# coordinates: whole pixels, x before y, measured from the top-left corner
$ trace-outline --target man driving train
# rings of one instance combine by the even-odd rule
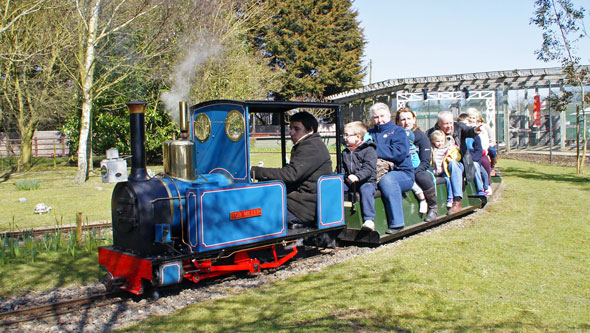
[[[285,182],[287,189],[287,217],[289,228],[294,229],[305,227],[315,226],[317,198],[317,181],[320,176],[332,173],[332,165],[329,153],[327,148],[318,132],[318,123],[314,116],[307,112],[299,112],[290,117],[289,133],[293,144],[289,163],[281,168],[267,168],[255,166],[251,168],[252,176],[258,180],[279,180]]]

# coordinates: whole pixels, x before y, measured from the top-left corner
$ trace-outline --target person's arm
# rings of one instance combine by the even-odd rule
[[[361,165],[359,169],[355,174],[358,178],[359,182],[363,182],[367,181],[374,175],[376,175],[377,151],[373,147],[365,148],[363,158],[361,161]]]
[[[481,125],[479,125],[475,127],[471,127],[464,124],[460,122],[455,122],[455,126],[459,127],[461,131],[461,134],[462,138],[473,138],[477,136],[481,130]]]
[[[281,168],[276,168],[252,167],[256,180],[280,180],[286,183],[298,183],[308,178],[309,177],[330,158],[326,147],[315,144],[308,143],[300,145],[291,156],[290,163]],[[322,145],[324,144],[320,141]]]
[[[420,164],[418,166],[415,171],[419,172],[427,170],[430,168],[432,152],[431,148],[431,144],[427,136],[422,132],[416,129],[415,134],[415,139],[414,143],[419,149],[418,155],[420,160]]]
[[[409,153],[409,143],[408,139],[404,130],[400,127],[395,130],[388,138],[388,140],[377,146],[377,153],[379,157],[390,161],[397,165],[402,164],[407,157]]]

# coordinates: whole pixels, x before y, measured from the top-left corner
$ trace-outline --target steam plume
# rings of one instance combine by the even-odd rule
[[[175,68],[174,81],[172,88],[169,92],[163,92],[161,96],[166,108],[175,122],[179,122],[178,105],[181,100],[189,101],[191,83],[198,67],[206,61],[210,57],[218,54],[222,49],[220,44],[212,38],[199,37],[201,38],[190,47],[184,60]]]

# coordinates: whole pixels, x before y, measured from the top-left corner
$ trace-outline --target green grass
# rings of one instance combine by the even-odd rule
[[[81,285],[99,280],[106,272],[103,268],[99,267],[97,261],[97,254],[98,246],[112,244],[112,235],[110,230],[100,231],[94,231],[82,232],[79,245],[74,231],[64,234],[56,233],[46,234],[40,237],[34,237],[25,234],[22,239],[0,237],[0,297],[24,294],[30,291],[51,289],[73,285]]]
[[[0,266],[0,297],[7,297],[25,294],[30,291],[40,291],[71,286],[79,286],[98,281],[103,277],[106,272],[102,267],[98,265],[98,255],[97,251],[90,253],[79,251],[74,258],[67,250],[58,251],[44,252],[37,255],[35,262],[30,262],[14,264],[8,264]]]
[[[588,196],[590,192],[590,176],[576,176],[573,168],[547,166],[503,159],[499,164],[503,171],[506,188],[499,201],[488,205],[488,210],[469,217],[465,227],[436,232],[391,244],[372,254],[272,285],[259,288],[237,296],[199,303],[168,317],[154,317],[130,328],[134,331],[178,331],[193,330],[218,332],[225,331],[389,331],[393,330],[424,331],[590,331],[590,266],[590,233]]]
[[[110,199],[114,184],[103,184],[97,168],[92,173],[88,182],[82,185],[77,185],[73,183],[76,172],[76,167],[60,167],[54,170],[40,171],[31,171],[13,174],[5,181],[0,183],[0,195],[3,199],[3,203],[0,207],[0,231],[8,231],[10,223],[15,222],[18,229],[26,229],[44,226],[53,226],[59,223],[66,224],[75,224],[77,212],[82,212],[84,220],[92,221],[111,220]],[[17,191],[15,184],[26,179],[35,179],[39,181],[39,188],[32,191]],[[34,208],[38,203],[43,203],[52,208],[51,212],[40,215],[34,213]],[[27,200],[23,203],[19,202],[20,197]]]
[[[33,180],[27,179],[22,179],[24,180],[16,181],[15,186],[17,191],[27,191],[34,190],[38,189],[40,185],[38,179]]]
[[[0,231],[8,231],[10,224],[14,222],[19,230],[48,226],[53,226],[57,224],[75,224],[77,213],[82,212],[84,221],[92,222],[111,219],[110,200],[115,183],[102,183],[99,168],[94,168],[87,182],[81,185],[73,184],[77,168],[70,166],[60,166],[55,169],[47,165],[40,163],[30,171],[17,173],[7,173],[4,178],[0,178],[0,195],[3,199],[3,203],[0,207]],[[17,184],[31,179],[38,181],[39,188],[29,191],[17,191]],[[40,215],[34,213],[34,208],[38,203],[43,203],[52,208],[51,212]],[[163,166],[150,166],[151,171],[158,172],[163,170]],[[19,198],[25,198],[27,202],[21,203]]]

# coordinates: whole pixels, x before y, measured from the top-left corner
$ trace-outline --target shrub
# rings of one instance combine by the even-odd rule
[[[39,188],[40,184],[39,185],[39,180],[33,180],[26,179],[15,182],[16,189],[20,191],[23,190],[35,190]]]

